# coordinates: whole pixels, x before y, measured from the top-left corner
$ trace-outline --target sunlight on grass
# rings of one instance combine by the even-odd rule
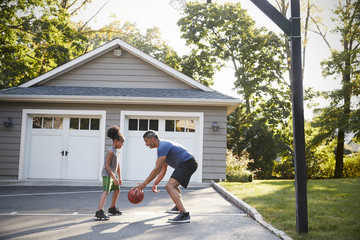
[[[297,234],[296,229],[295,192],[294,180],[257,180],[250,183],[235,183],[223,182],[219,184],[224,187],[238,197],[256,209],[263,217],[265,221],[271,224],[275,227],[285,232],[294,239],[304,239],[309,240],[322,239],[337,240],[341,239],[352,240],[358,240],[360,235],[360,178],[353,179],[309,180],[307,193],[308,201],[308,218],[309,234]]]

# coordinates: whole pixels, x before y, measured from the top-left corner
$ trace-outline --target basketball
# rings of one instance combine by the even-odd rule
[[[134,204],[138,204],[143,201],[144,195],[143,191],[138,190],[138,189],[133,188],[129,190],[128,194],[128,198],[129,202],[130,202]]]

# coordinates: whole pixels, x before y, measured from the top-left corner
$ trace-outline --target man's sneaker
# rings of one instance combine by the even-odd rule
[[[109,216],[107,216],[103,210],[98,210],[100,211],[96,211],[95,218],[98,220],[103,220],[101,219],[108,220],[109,220]]]
[[[189,223],[190,221],[190,217],[189,212],[180,212],[180,214],[176,217],[172,219],[169,219],[168,222],[171,223]]]
[[[166,213],[179,214],[180,212],[178,208],[176,207],[178,206],[174,206],[172,209],[168,209],[167,208]]]
[[[122,213],[118,208],[114,207],[111,207],[108,209],[108,213],[111,213],[113,215],[121,215]]]

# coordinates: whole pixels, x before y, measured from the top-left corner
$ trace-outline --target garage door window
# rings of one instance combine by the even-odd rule
[[[158,131],[159,125],[159,120],[153,119],[129,119],[129,121],[128,130],[133,131],[144,131],[151,130]]]
[[[70,129],[73,130],[99,130],[100,128],[100,119],[94,118],[70,118]]]
[[[62,129],[63,127],[63,118],[59,117],[44,117],[37,116],[33,117],[33,129]]]
[[[195,132],[195,120],[166,120],[165,123],[165,131],[170,132]]]

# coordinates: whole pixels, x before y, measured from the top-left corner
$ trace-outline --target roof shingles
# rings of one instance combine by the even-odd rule
[[[22,95],[27,96],[31,95],[38,96],[90,96],[119,97],[154,98],[181,98],[204,99],[233,100],[237,100],[237,99],[227,95],[221,93],[216,91],[205,91],[197,89],[172,89],[150,88],[120,88],[98,87],[84,87],[62,86],[37,86],[35,87],[18,87],[6,89],[0,91],[0,96],[9,95]]]

